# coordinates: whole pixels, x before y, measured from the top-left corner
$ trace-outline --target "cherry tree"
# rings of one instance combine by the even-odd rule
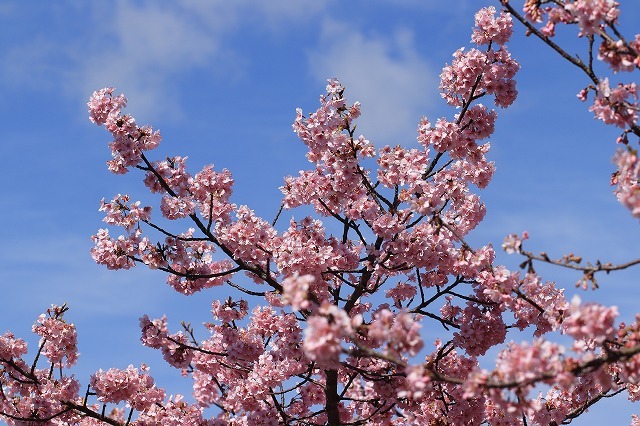
[[[473,48],[457,50],[442,72],[440,90],[453,115],[419,122],[416,147],[377,147],[355,130],[361,104],[347,102],[345,86],[331,78],[315,112],[298,111],[292,128],[307,148],[308,169],[284,179],[279,214],[272,220],[259,217],[247,206],[232,203],[233,175],[210,164],[192,175],[183,156],[154,160],[148,154],[161,143],[161,133],[150,126],[139,126],[131,115],[123,112],[128,100],[110,87],[95,92],[88,103],[90,120],[111,133],[109,170],[116,174],[139,172],[147,189],[160,197],[160,218],[151,207],[120,194],[100,204],[108,226],[94,234],[93,259],[111,270],[140,266],[160,270],[178,293],[188,295],[215,287],[227,287],[232,297],[212,301],[211,320],[201,329],[170,327],[169,318],[140,317],[141,343],[159,350],[166,361],[193,382],[193,402],[157,387],[146,365],[96,372],[84,386],[69,372],[77,360],[76,327],[65,319],[68,306],[53,306],[35,322],[32,331],[42,338],[29,363],[26,342],[7,331],[0,339],[0,417],[12,425],[35,424],[119,425],[404,424],[529,424],[554,425],[570,422],[603,398],[624,393],[632,402],[640,398],[640,316],[630,324],[617,322],[617,308],[566,299],[562,289],[538,276],[533,265],[543,262],[581,271],[581,284],[597,286],[596,274],[629,267],[640,262],[583,264],[576,254],[557,259],[524,250],[527,234],[507,236],[501,248],[525,256],[520,272],[496,264],[492,244],[472,248],[465,238],[483,219],[486,210],[477,192],[490,183],[495,165],[486,158],[499,109],[509,108],[517,97],[515,77],[520,66],[506,48],[516,20],[586,75],[586,88],[578,94],[598,119],[621,129],[612,182],[615,195],[634,217],[640,217],[640,165],[631,138],[640,136],[636,85],[632,82],[614,85],[594,68],[599,60],[618,74],[640,69],[640,35],[629,41],[617,30],[618,4],[611,0],[526,0],[522,13],[507,0],[502,0],[502,12],[490,6],[477,12],[471,40]],[[576,26],[589,51],[585,61],[569,54],[553,41],[557,25]],[[436,342],[423,342],[422,328],[443,330]],[[491,368],[478,360],[492,348],[500,350]],[[524,329],[533,332],[533,341],[514,343]],[[557,343],[559,333],[572,341],[567,347]]]

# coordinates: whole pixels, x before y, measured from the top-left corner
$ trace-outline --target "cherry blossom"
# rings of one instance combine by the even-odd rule
[[[48,316],[42,314],[32,328],[33,332],[41,337],[40,344],[43,350],[43,354],[47,357],[52,364],[58,364],[62,362],[63,358],[66,358],[65,366],[69,367],[75,364],[77,360],[77,336],[75,326],[64,321],[62,315],[67,308],[64,306],[59,306],[53,305],[47,312]]]
[[[619,170],[612,177],[612,184],[617,186],[615,193],[618,199],[623,205],[629,209],[634,217],[640,217],[640,187],[639,183],[640,175],[640,163],[635,152],[630,150],[619,149],[613,159]]]
[[[147,374],[148,368],[143,365],[140,370],[131,366],[124,370],[111,369],[107,371],[100,370],[93,375],[90,380],[91,387],[95,390],[98,400],[102,402],[112,402],[117,403],[122,401],[126,401],[127,405],[137,410],[143,410],[163,401],[165,394],[163,390],[155,387],[153,378]]]

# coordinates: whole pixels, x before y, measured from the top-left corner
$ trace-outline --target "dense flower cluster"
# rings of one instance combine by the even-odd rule
[[[143,365],[140,372],[131,365],[125,370],[111,369],[107,371],[100,370],[91,376],[90,383],[91,387],[95,390],[98,400],[104,403],[110,402],[117,403],[122,401],[126,401],[127,405],[137,410],[145,410],[163,401],[165,396],[164,390],[160,389],[155,386],[153,378],[147,374],[148,368]]]
[[[33,332],[41,337],[40,344],[42,348],[42,352],[49,360],[54,365],[62,364],[62,360],[66,358],[65,366],[70,367],[76,363],[77,359],[77,333],[74,325],[70,324],[63,320],[62,315],[67,308],[54,305],[47,312],[48,316],[42,314],[32,328]]]
[[[143,221],[150,219],[151,208],[147,206],[140,208],[140,202],[129,203],[129,196],[118,194],[111,202],[107,203],[102,199],[102,205],[99,210],[107,212],[103,222],[112,225],[121,226],[129,231],[142,220]]]
[[[619,15],[618,2],[613,0],[570,0],[556,4],[552,7],[544,6],[540,0],[526,0],[524,6],[525,16],[532,21],[537,22],[543,22],[543,16],[547,15],[547,20],[542,31],[547,35],[554,36],[557,24],[577,24],[580,30],[580,36],[591,35],[599,32],[606,24],[615,23]]]
[[[622,71],[629,72],[640,67],[640,34],[637,34],[634,39],[625,44],[622,40],[613,41],[605,38],[600,45],[598,55],[598,59],[608,64],[616,72]]]
[[[119,174],[127,173],[129,167],[138,165],[142,160],[143,151],[155,149],[161,141],[161,136],[159,132],[154,130],[149,126],[138,127],[132,116],[120,114],[122,108],[126,107],[127,100],[123,95],[113,96],[114,87],[102,89],[94,93],[88,104],[90,111],[90,120],[99,125],[104,125],[112,134],[114,139],[109,145],[112,151],[113,159],[107,162],[108,167],[111,172]]]
[[[634,124],[638,119],[638,96],[635,83],[624,85],[619,83],[617,87],[611,88],[609,84],[609,80],[606,78],[599,83],[593,105],[588,109],[594,113],[595,117],[601,120],[606,124],[613,124],[624,129],[627,125]]]

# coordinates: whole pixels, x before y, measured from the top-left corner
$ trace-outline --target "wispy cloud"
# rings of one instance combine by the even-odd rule
[[[80,58],[78,71],[85,92],[107,85],[114,85],[128,94],[135,104],[136,111],[143,116],[147,113],[165,116],[180,114],[175,102],[166,99],[179,99],[177,85],[170,82],[182,73],[198,68],[212,67],[215,58],[221,54],[221,40],[225,32],[234,25],[234,20],[229,11],[199,15],[199,9],[187,5],[172,4],[119,2],[111,18],[100,24],[100,32],[104,35],[91,42],[96,46],[86,58]],[[229,67],[233,61],[226,57],[226,63]],[[224,68],[218,64],[218,69]]]
[[[49,5],[51,14],[58,17],[47,22],[52,28],[25,35],[6,51],[1,69],[4,76],[15,84],[39,89],[60,87],[67,96],[86,98],[93,90],[109,85],[127,93],[138,117],[159,116],[165,120],[180,116],[180,82],[196,70],[220,74],[232,78],[236,75],[242,75],[244,65],[251,59],[234,49],[231,41],[242,36],[247,25],[251,25],[251,31],[259,30],[271,34],[277,34],[294,29],[315,16],[327,6],[309,1],[292,2],[284,0],[257,3],[243,0],[237,2],[192,0],[181,2],[130,1],[79,3],[70,0],[64,4],[70,11],[69,16],[55,12],[57,5]],[[0,12],[9,16],[35,12],[26,5]]]
[[[360,131],[377,144],[406,144],[415,139],[417,126],[420,116],[428,113],[434,99],[440,99],[435,90],[438,86],[437,74],[427,60],[419,55],[416,50],[412,33],[405,30],[398,30],[391,35],[366,34],[341,22],[326,20],[323,25],[320,43],[313,52],[309,52],[309,63],[314,77],[323,80],[332,77],[338,77],[347,88],[346,95],[352,101],[359,100],[362,104],[362,117],[359,121]]]

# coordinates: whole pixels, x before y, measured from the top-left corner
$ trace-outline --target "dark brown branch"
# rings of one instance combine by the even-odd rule
[[[582,70],[591,80],[595,85],[599,85],[599,80],[593,71],[579,59],[577,59],[570,55],[546,35],[542,34],[537,28],[528,21],[513,8],[508,0],[501,0],[502,5],[508,10],[510,14],[516,18],[520,22],[533,34],[558,53],[563,58]]]
[[[528,265],[532,266],[532,261],[538,261],[557,266],[582,272],[583,274],[583,281],[593,283],[594,287],[597,287],[597,282],[594,277],[596,273],[601,272],[609,273],[615,271],[626,269],[636,265],[640,264],[640,259],[636,259],[625,263],[615,265],[609,262],[603,264],[599,259],[594,265],[589,262],[585,266],[580,265],[582,258],[572,254],[556,260],[550,258],[546,253],[542,252],[537,255],[529,251],[521,250],[518,252],[527,258],[521,265],[523,268]]]
[[[325,390],[324,388],[326,402],[325,407],[327,414],[327,425],[332,426],[336,426],[340,425],[339,411],[338,408],[339,401],[338,388],[338,377],[337,370],[332,369],[328,370],[325,370],[326,379]]]

